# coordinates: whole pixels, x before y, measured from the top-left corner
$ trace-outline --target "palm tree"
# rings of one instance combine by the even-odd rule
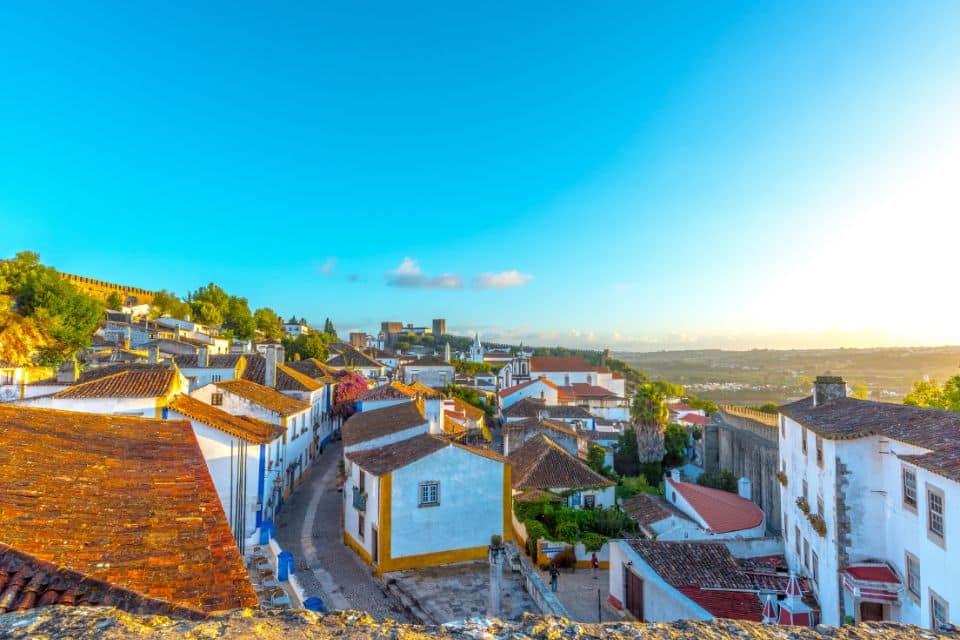
[[[652,384],[646,383],[637,387],[632,406],[631,411],[637,438],[639,460],[641,464],[661,462],[666,452],[664,445],[664,428],[670,416],[664,401],[665,397],[662,391]]]

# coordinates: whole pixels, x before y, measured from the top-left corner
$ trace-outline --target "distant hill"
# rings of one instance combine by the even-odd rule
[[[653,378],[664,379],[686,385],[690,392],[711,400],[741,404],[759,404],[770,401],[781,403],[808,395],[813,378],[828,371],[836,375],[842,375],[848,383],[866,385],[871,399],[897,401],[911,388],[913,381],[927,376],[941,381],[960,372],[960,346],[940,347],[734,351],[714,350],[645,352],[619,352],[612,354]]]

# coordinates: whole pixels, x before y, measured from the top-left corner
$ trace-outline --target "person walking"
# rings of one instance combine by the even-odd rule
[[[598,574],[599,561],[597,555],[593,551],[591,559],[591,564],[593,572],[593,579],[598,581]]]
[[[555,592],[558,590],[558,585],[559,571],[555,563],[551,562],[549,569],[550,578],[552,591]]]

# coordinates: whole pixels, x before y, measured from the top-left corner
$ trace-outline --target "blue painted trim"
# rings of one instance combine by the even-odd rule
[[[258,508],[256,514],[256,525],[259,529],[262,523],[262,516],[264,493],[266,462],[266,445],[261,443],[259,451],[259,470],[258,481],[257,498]]]

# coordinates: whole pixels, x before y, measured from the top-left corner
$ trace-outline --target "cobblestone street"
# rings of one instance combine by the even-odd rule
[[[342,456],[342,444],[338,441],[328,446],[284,507],[280,516],[276,536],[282,547],[294,554],[297,568],[296,577],[307,593],[307,597],[319,595],[329,610],[350,608],[367,612],[379,621],[388,618],[406,622],[410,622],[397,602],[385,593],[369,568],[349,549],[344,545],[341,524],[341,507],[342,495],[336,488],[338,462]]]
[[[608,603],[609,587],[609,570],[598,570],[596,580],[594,580],[592,570],[582,568],[572,572],[566,569],[561,570],[558,583],[557,597],[567,610],[571,619],[581,622],[598,622],[598,588],[600,592],[599,598],[600,612],[604,622],[621,620],[623,616]],[[540,572],[544,580],[549,586],[550,580],[548,572]]]

